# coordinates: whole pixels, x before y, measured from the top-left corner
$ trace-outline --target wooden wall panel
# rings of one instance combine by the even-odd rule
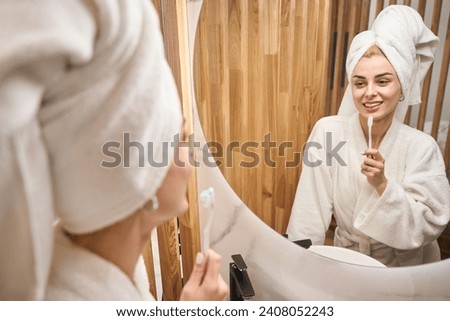
[[[149,280],[149,290],[153,297],[156,298],[158,296],[156,284],[156,279],[154,265],[154,256],[153,254],[151,242],[149,242],[145,247],[142,253],[143,258],[146,266],[148,278]]]
[[[444,60],[442,69],[441,70],[440,79],[439,81],[440,87],[438,92],[444,93],[448,88],[448,81],[447,83],[449,66],[450,52],[450,14],[448,20],[446,36],[445,41],[443,59]],[[445,152],[444,153],[444,160],[446,165],[447,171],[447,176],[450,177],[450,127],[447,132]],[[442,94],[436,104],[443,105],[443,99],[444,95]],[[438,123],[435,118],[434,122]],[[434,129],[432,133],[435,133]]]
[[[423,89],[421,98],[422,102],[420,106],[417,126],[416,127],[423,132],[426,119],[426,115],[428,107],[428,100],[430,92],[431,80],[433,70],[431,67],[430,70],[427,74],[423,82]],[[442,0],[435,0],[432,16],[432,20],[430,28],[433,32],[433,33],[438,34],[439,23],[439,18],[441,13],[442,5]],[[425,6],[424,9],[420,8],[421,14],[423,17],[425,14]]]
[[[299,155],[315,122],[325,114],[325,101],[329,56],[329,45],[328,36],[331,24],[331,1],[300,0],[244,0],[216,1],[206,0],[201,15],[195,50],[195,92],[201,120],[207,140],[219,142],[223,149],[222,155],[216,154],[222,171],[234,190],[251,209],[269,225],[279,232],[285,232],[301,168]]]

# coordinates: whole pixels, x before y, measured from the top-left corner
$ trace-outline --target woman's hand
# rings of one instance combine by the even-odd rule
[[[228,294],[228,286],[221,276],[220,274],[221,256],[212,250],[209,250],[206,257],[201,253],[197,254],[195,266],[189,279],[183,288],[181,293],[180,300],[193,301],[217,301],[225,299]]]
[[[384,159],[377,149],[368,149],[363,153],[366,157],[361,165],[361,173],[366,176],[369,183],[371,185],[374,187],[379,195],[382,195],[387,185],[387,180],[384,174]]]

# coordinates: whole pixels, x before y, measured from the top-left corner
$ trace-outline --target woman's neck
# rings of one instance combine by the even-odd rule
[[[67,234],[73,243],[90,251],[96,254],[115,265],[120,269],[134,282],[134,274],[137,261],[150,237],[150,231],[143,231],[140,219],[139,214],[135,214],[115,224],[101,230],[87,234]]]

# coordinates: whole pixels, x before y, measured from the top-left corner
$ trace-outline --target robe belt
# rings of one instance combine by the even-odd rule
[[[370,256],[371,252],[371,246],[369,238],[364,237],[362,236],[351,234],[348,231],[340,229],[339,227],[336,227],[335,232],[335,239],[341,243],[343,247],[350,247],[353,245],[357,244],[359,247],[359,252],[360,252],[369,256]]]

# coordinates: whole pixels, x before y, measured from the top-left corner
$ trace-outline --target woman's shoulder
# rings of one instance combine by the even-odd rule
[[[400,125],[398,134],[402,139],[402,143],[406,146],[408,151],[408,155],[418,158],[423,160],[424,158],[431,159],[437,159],[441,160],[442,156],[437,141],[430,135],[424,132],[410,126],[403,124]]]
[[[417,147],[425,145],[437,145],[437,143],[435,139],[430,135],[424,132],[405,124],[401,123],[399,127],[399,131],[404,139],[408,140],[416,145],[417,145]]]

